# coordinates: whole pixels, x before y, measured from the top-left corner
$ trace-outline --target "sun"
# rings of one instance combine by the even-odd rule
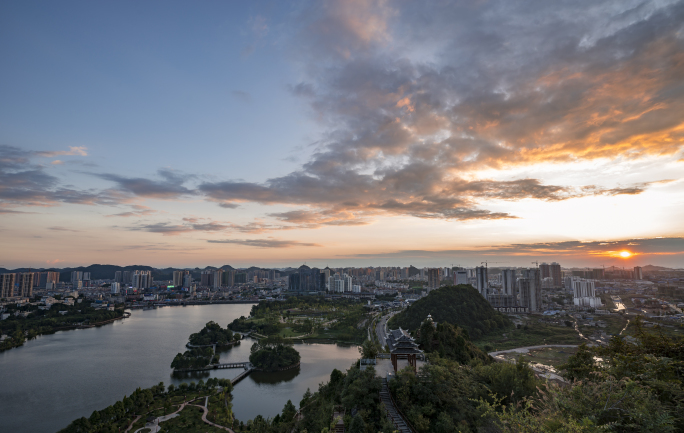
[[[632,253],[628,251],[621,251],[619,254],[620,257],[624,258],[628,258],[632,256]]]

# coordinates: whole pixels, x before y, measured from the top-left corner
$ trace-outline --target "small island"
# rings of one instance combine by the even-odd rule
[[[236,345],[240,343],[241,336],[238,332],[234,334],[230,329],[223,329],[217,322],[209,321],[200,332],[191,334],[189,341],[186,345],[189,349],[183,353],[178,353],[174,358],[170,366],[176,371],[198,370],[214,368],[219,362],[219,355],[216,351],[216,347]]]
[[[292,347],[293,343],[278,336],[264,338],[253,344],[251,348],[251,354],[249,359],[256,369],[272,372],[285,370],[299,366],[300,362],[300,355],[298,351]]]
[[[238,344],[242,336],[238,333],[234,333],[228,328],[224,329],[217,323],[213,321],[209,321],[201,331],[190,335],[189,340],[188,347],[215,346],[229,346]]]

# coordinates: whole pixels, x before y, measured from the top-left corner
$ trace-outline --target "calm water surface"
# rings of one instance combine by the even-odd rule
[[[89,417],[93,410],[100,410],[129,395],[138,387],[146,388],[161,382],[178,384],[212,377],[231,378],[240,373],[240,369],[215,370],[208,373],[187,374],[181,377],[172,377],[169,365],[176,353],[184,351],[188,336],[202,328],[206,322],[212,320],[224,326],[239,316],[248,316],[252,304],[229,304],[204,306],[170,307],[146,311],[134,310],[131,318],[98,328],[60,332],[28,342],[22,347],[0,353],[0,431],[39,433],[55,432],[81,416]],[[297,344],[302,360],[300,369],[279,373],[254,373],[236,385],[233,394],[234,413],[242,422],[260,415],[272,417],[279,413],[289,398],[297,406],[307,388],[316,391],[319,383],[326,381],[334,368],[345,370],[359,357],[357,348],[323,344]],[[247,361],[252,340],[246,338],[241,345],[221,352],[221,362]]]

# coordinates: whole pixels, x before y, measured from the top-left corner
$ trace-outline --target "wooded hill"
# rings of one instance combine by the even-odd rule
[[[401,326],[404,330],[414,331],[420,328],[422,322],[430,315],[436,323],[447,322],[467,330],[470,338],[474,340],[489,333],[511,327],[512,323],[506,316],[494,310],[486,300],[471,285],[446,286],[432,291],[425,297],[417,301],[402,312],[394,316],[388,324],[389,328],[394,329]]]

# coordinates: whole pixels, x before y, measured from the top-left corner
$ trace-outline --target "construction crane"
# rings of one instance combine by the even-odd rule
[[[534,261],[530,263],[537,265],[535,266],[539,267],[539,265],[538,261]]]
[[[509,263],[507,262],[491,262],[483,261],[485,262],[481,262],[481,264],[485,264],[486,267],[488,267],[488,263]]]

